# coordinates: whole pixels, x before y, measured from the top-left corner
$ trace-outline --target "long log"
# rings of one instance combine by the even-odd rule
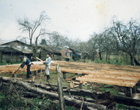
[[[70,92],[72,95],[85,96],[83,97],[88,96],[93,98],[94,99],[98,99],[96,98],[101,99],[102,99],[104,95],[108,93],[110,91],[104,92],[97,92],[89,90],[81,89],[70,89],[67,87],[63,87],[63,92]],[[36,83],[32,82],[32,85],[36,87],[39,87],[48,91],[57,91],[58,90],[58,86],[55,85],[51,85],[51,86],[48,84],[40,83]],[[29,83],[31,83],[30,81]]]
[[[78,89],[70,89],[66,87],[63,87],[63,91],[66,92],[70,92],[71,94],[71,95],[86,96],[92,97],[93,99],[97,99],[101,100],[99,99],[104,99],[105,95],[106,95],[110,92],[106,91],[108,92],[95,92],[90,90]],[[122,103],[131,105],[140,106],[140,100],[136,99],[134,99],[127,97],[116,95],[111,96],[115,99],[113,100],[118,103]],[[57,86],[55,85],[54,84],[51,88],[48,84],[38,83],[33,83],[34,86],[39,87],[43,89],[45,89],[51,91],[57,91]],[[95,102],[97,101],[91,100],[91,102]],[[105,105],[107,104],[103,103],[101,104]],[[88,101],[89,100],[85,99],[86,100]]]
[[[40,88],[33,87],[27,83],[22,81],[14,80],[9,79],[11,78],[4,77],[0,77],[0,81],[5,82],[11,82],[9,83],[18,84],[16,85],[21,86],[25,88],[30,92],[36,93],[36,94],[40,95],[44,95],[54,99],[58,99],[58,94],[53,92],[49,92],[44,90],[38,89]],[[74,99],[67,96],[64,96],[64,97],[66,104],[71,105],[75,105],[80,107],[82,103],[82,101],[80,100]],[[89,106],[95,108],[97,108],[99,110],[105,110],[106,108],[106,106],[98,104],[87,102],[84,101],[83,103],[83,107],[87,108],[85,107]]]
[[[122,103],[127,105],[138,106],[140,107],[140,99],[134,99],[130,97],[126,97],[118,95],[113,95],[114,99],[117,103]]]

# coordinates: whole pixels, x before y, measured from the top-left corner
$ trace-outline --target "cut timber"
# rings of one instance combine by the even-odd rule
[[[87,81],[85,82],[94,82],[106,84],[116,85],[126,87],[131,87],[135,86],[136,82],[124,81],[120,82],[116,80],[104,79],[97,78],[99,79],[96,78],[92,79],[94,78],[89,78],[91,79],[87,78],[89,79],[85,78],[81,77],[83,78],[77,78],[75,79],[80,81],[80,83]]]
[[[74,88],[74,81],[70,81],[70,88]]]
[[[82,82],[88,81],[90,82],[94,82],[107,84],[118,85],[118,86],[131,87],[135,86],[138,81],[139,81],[140,77],[140,67],[136,66],[128,66],[105,64],[86,63],[78,62],[71,62],[59,61],[56,61],[52,62],[50,67],[50,71],[56,71],[56,66],[58,63],[61,68],[61,72],[70,73],[80,73],[90,75],[92,76],[88,77],[90,76],[85,76],[85,78],[82,77],[82,79],[76,79]],[[18,69],[19,64],[15,64],[15,65],[2,66],[2,68],[0,65],[0,72],[6,73],[7,72],[14,73],[14,70],[15,72],[17,67]],[[33,62],[34,65],[31,65],[31,71],[44,70],[45,70],[45,65],[42,64],[42,62]],[[21,72],[17,72],[17,74],[22,72],[26,72],[26,65],[23,70]],[[64,77],[65,79],[65,74]],[[90,79],[91,81],[88,80]]]
[[[40,96],[44,96],[42,95],[47,96],[50,98],[57,99],[58,99],[58,94],[53,92],[49,92],[35,87],[31,86],[29,83],[21,81],[15,80],[11,80],[11,78],[1,77],[0,78],[0,82],[7,83],[7,82],[12,83],[15,85],[15,84],[19,86],[20,86],[20,88],[22,87],[30,92],[32,92],[39,95]],[[64,97],[66,104],[73,106],[73,105],[78,106],[80,107],[82,103],[82,101],[80,100],[74,99],[67,96],[64,96]],[[83,104],[83,108],[85,107],[86,109],[87,105],[89,107],[97,108],[95,109],[102,110],[106,110],[106,106],[99,104],[92,103],[84,101]]]
[[[135,106],[139,106],[140,108],[140,99],[135,99],[132,97],[127,97],[120,95],[113,95],[114,100],[118,103],[121,103],[126,104],[130,106],[130,105]]]

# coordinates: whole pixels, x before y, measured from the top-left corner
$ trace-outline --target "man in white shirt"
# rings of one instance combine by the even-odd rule
[[[44,61],[45,67],[45,71],[47,78],[48,81],[50,78],[49,72],[51,61],[50,53],[48,53],[47,56],[45,63]]]

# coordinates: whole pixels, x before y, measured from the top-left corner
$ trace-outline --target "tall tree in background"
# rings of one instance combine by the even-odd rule
[[[49,19],[47,15],[45,15],[45,11],[42,11],[39,17],[39,18],[34,21],[29,21],[28,18],[20,19],[17,20],[17,21],[21,28],[19,28],[23,31],[21,32],[28,32],[28,37],[26,37],[30,40],[30,44],[33,48],[34,57],[35,55],[36,57],[37,43],[39,37],[44,35],[47,34],[46,29],[41,27],[42,24],[46,22],[46,20],[48,20]],[[35,46],[33,46],[33,42],[32,44],[33,38],[35,38]],[[38,32],[38,34],[35,34],[35,32]]]
[[[47,45],[47,43],[45,39],[42,39],[40,43],[40,45]]]
[[[115,21],[111,30],[110,31],[112,32],[112,36],[116,37],[116,38],[118,41],[116,47],[117,45],[118,50],[120,50],[126,53],[130,56],[131,64],[132,65],[134,65],[134,61],[136,64],[140,64],[139,63],[136,59],[137,50],[136,46],[137,48],[137,43],[139,39],[140,33],[140,28],[139,23],[133,20],[131,20],[126,24],[125,24],[119,21]]]
[[[51,33],[49,33],[49,40],[47,40],[47,43],[49,43],[49,45],[58,46],[65,46],[66,42],[66,40],[67,38],[63,36],[59,33],[55,31]]]

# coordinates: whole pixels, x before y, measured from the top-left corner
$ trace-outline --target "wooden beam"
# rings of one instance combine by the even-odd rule
[[[65,110],[65,103],[63,91],[62,82],[62,75],[61,71],[59,67],[59,65],[57,65],[56,70],[57,76],[58,88],[58,92],[59,100],[60,110]]]
[[[131,87],[135,86],[136,83],[132,82],[124,81],[125,82],[120,82],[116,80],[115,82],[115,80],[101,79],[97,78],[99,79],[94,79],[80,78],[76,78],[77,81],[78,79],[81,83],[86,81],[87,82],[94,82],[106,84],[115,85],[126,87]]]

